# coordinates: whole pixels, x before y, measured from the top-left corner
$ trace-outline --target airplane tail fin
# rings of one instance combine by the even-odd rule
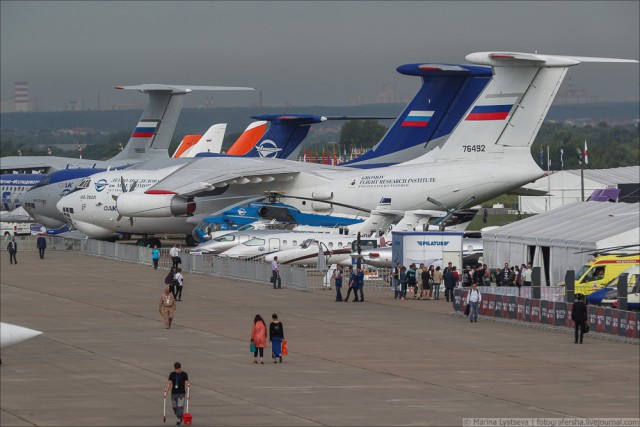
[[[245,154],[248,157],[268,157],[286,159],[294,159],[298,157],[301,149],[301,144],[308,133],[312,124],[320,123],[330,120],[354,120],[387,119],[394,117],[350,116],[324,116],[304,114],[286,114],[282,115],[274,114],[266,114],[264,115],[252,116],[252,118],[265,121],[270,122],[269,128],[262,138],[256,143],[254,147]]]
[[[494,71],[494,77],[474,103],[468,109],[463,119],[457,126],[446,144],[408,163],[421,163],[429,161],[480,161],[486,159],[508,162],[515,161],[531,161],[530,148],[567,72],[568,67],[585,62],[638,62],[633,60],[608,59],[505,52],[481,52],[467,55],[466,59],[472,63],[491,66]]]
[[[149,95],[149,99],[141,117],[127,144],[121,152],[111,160],[118,160],[139,159],[145,157],[168,157],[168,150],[183,103],[185,95],[195,90],[253,90],[253,88],[240,87],[206,86],[167,85],[159,84],[143,84],[134,86],[119,86],[115,89],[130,90],[136,90]]]
[[[229,149],[226,153],[228,155],[240,156],[248,153],[265,134],[267,127],[267,121],[259,121],[255,122],[252,122]]]
[[[286,159],[296,158],[300,150],[302,141],[307,135],[310,129],[311,124],[324,122],[327,118],[321,116],[301,114],[287,114],[283,115],[273,114],[266,114],[264,115],[251,116],[255,119],[270,122],[269,128],[260,140],[244,155],[248,157],[266,157]]]
[[[345,163],[345,165],[368,168],[404,162],[415,158],[429,150],[435,145],[442,145],[468,109],[491,79],[492,75],[491,68],[482,66],[422,63],[402,65],[396,69],[401,74],[421,77],[422,84],[418,92],[383,137],[372,149],[356,159]]]
[[[210,127],[200,139],[180,157],[194,157],[200,153],[211,153],[220,154],[227,126],[226,122],[220,124],[216,124]]]
[[[177,148],[171,158],[176,158],[181,157],[199,141],[202,137],[202,135],[185,135]]]

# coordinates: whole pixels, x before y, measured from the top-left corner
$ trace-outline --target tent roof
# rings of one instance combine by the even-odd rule
[[[577,202],[506,225],[483,233],[483,240],[492,241],[520,241],[541,244],[547,246],[560,246],[580,247],[591,246],[595,248],[600,248],[599,241],[605,240],[610,241],[611,237],[618,236],[633,243],[640,243],[640,206],[636,203],[616,203],[587,201],[588,202]]]
[[[584,178],[601,183],[608,186],[614,186],[619,184],[640,183],[640,166],[628,166],[630,167],[625,167],[606,169],[584,169]],[[576,170],[568,170],[565,172],[579,176],[580,176],[580,169]]]

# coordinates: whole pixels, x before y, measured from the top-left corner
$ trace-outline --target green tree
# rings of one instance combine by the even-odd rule
[[[346,122],[342,127],[340,135],[339,144],[344,147],[354,147],[371,148],[383,137],[387,130],[386,126],[380,124],[374,120],[354,120]]]

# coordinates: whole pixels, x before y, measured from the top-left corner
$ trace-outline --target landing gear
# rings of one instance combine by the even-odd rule
[[[197,243],[195,239],[191,235],[187,235],[185,239],[186,245],[190,247],[193,247],[197,245]]]
[[[157,248],[161,248],[162,245],[160,239],[153,237],[146,237],[146,236],[141,239],[136,240],[136,246],[145,247],[152,247],[156,246]]]

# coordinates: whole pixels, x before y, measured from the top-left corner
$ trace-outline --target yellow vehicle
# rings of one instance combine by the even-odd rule
[[[581,267],[576,273],[575,290],[575,294],[579,294],[587,295],[603,287],[612,280],[628,268],[635,265],[640,265],[640,254],[627,255],[611,254],[598,256]]]

